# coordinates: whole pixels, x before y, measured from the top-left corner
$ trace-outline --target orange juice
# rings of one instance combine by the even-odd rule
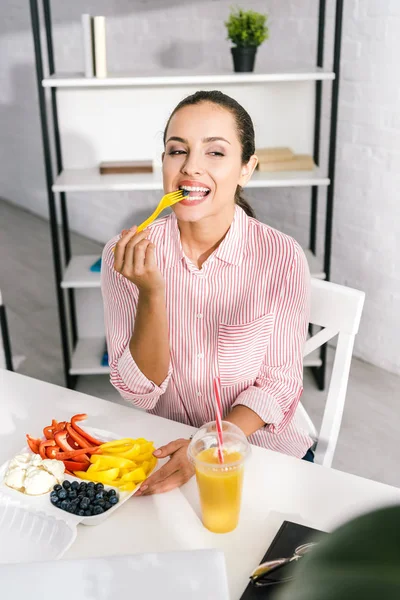
[[[223,450],[224,464],[219,464],[216,448],[209,448],[198,453],[195,460],[195,467],[202,511],[203,524],[206,528],[215,533],[226,533],[235,529],[238,523],[240,510],[244,467],[244,457],[241,452]]]

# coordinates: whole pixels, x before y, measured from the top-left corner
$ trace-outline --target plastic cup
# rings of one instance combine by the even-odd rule
[[[250,445],[242,431],[236,426],[228,422],[222,421],[224,463],[219,463],[218,456],[218,441],[216,423],[212,422],[203,425],[194,436],[188,448],[188,457],[194,466],[200,498],[203,525],[213,533],[226,533],[234,530],[238,524],[240,512],[245,460],[250,455]]]

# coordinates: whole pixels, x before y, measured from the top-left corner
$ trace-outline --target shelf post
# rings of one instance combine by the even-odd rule
[[[70,355],[69,351],[67,317],[63,290],[61,289],[62,271],[62,262],[58,234],[57,217],[55,196],[52,190],[53,179],[51,149],[46,108],[46,101],[44,89],[42,85],[43,75],[43,61],[40,32],[40,20],[37,0],[30,0],[30,7],[32,30],[35,54],[36,74],[42,139],[44,158],[45,174],[49,213],[50,228],[56,289],[62,346],[62,354],[66,385],[73,388],[73,381],[69,375],[70,363]]]
[[[340,77],[341,46],[343,14],[343,0],[336,0],[334,44],[333,69],[335,76],[332,85],[331,116],[330,123],[328,174],[330,181],[327,191],[327,202],[325,232],[324,269],[328,282],[330,279],[332,240],[332,235],[333,215],[335,184],[337,130]],[[325,385],[326,358],[327,348],[326,343],[321,349],[321,354],[322,366],[313,370],[320,390],[324,389]]]

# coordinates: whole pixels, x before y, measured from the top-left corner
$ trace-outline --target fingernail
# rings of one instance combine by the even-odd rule
[[[161,455],[162,452],[159,448],[157,451],[156,449],[153,453],[154,456],[158,456]]]
[[[148,490],[148,486],[146,485],[142,485],[139,491],[142,492],[144,492],[147,488]]]
[[[136,231],[137,230],[137,226],[132,226],[130,229],[130,231]]]

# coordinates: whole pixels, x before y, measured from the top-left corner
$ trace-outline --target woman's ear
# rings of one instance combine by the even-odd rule
[[[162,159],[162,163],[164,161],[165,153],[166,152],[163,152],[161,157]]]
[[[242,165],[241,174],[238,183],[241,187],[244,187],[250,179],[258,163],[258,158],[256,155],[252,155],[249,160],[246,164]]]

